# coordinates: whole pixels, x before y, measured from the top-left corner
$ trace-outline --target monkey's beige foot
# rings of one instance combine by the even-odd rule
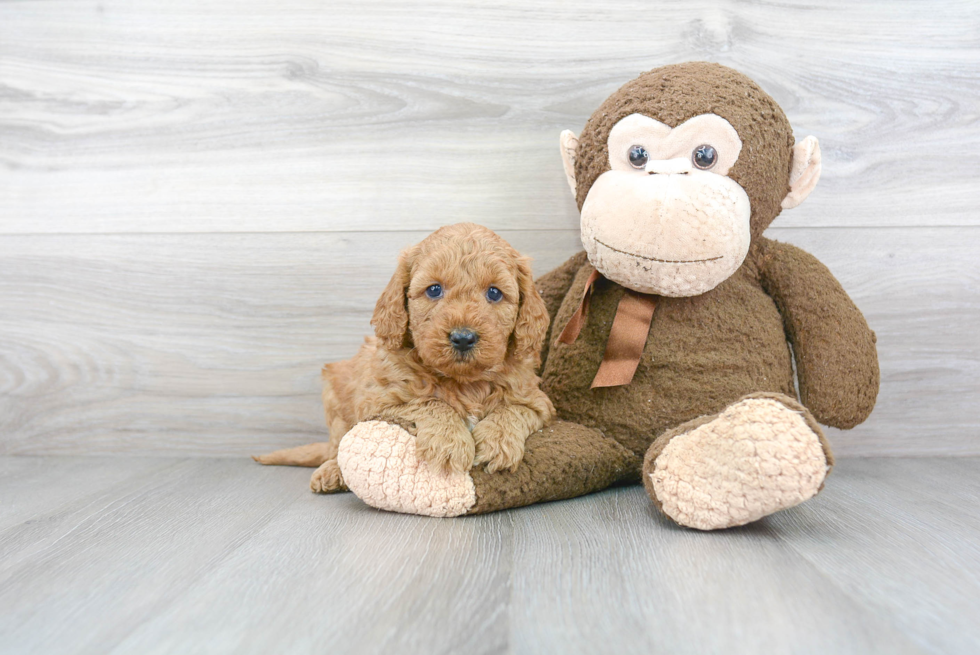
[[[833,461],[816,423],[806,410],[792,399],[778,394],[756,394],[739,400],[719,414],[691,421],[663,435],[651,446],[643,466],[644,483],[650,496],[666,515],[681,525],[704,530],[718,529],[746,524],[809,499],[819,491]]]
[[[473,480],[468,472],[435,470],[430,468],[427,463],[416,456],[415,437],[400,427],[381,421],[366,421],[356,425],[344,435],[339,447],[338,461],[344,480],[351,491],[367,504],[376,508],[396,512],[441,517],[452,517],[467,513],[476,503],[476,494]]]
[[[323,463],[311,476],[310,487],[313,492],[318,493],[334,493],[347,491],[349,490],[344,481],[340,468],[336,459],[332,459]]]

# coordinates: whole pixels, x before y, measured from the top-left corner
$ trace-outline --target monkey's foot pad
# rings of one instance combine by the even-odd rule
[[[464,514],[476,504],[476,494],[473,481],[469,473],[432,471],[425,462],[418,459],[415,453],[415,437],[400,427],[381,421],[365,421],[354,426],[343,438],[339,446],[338,460],[344,481],[352,492],[366,504],[379,509],[403,513],[440,517],[452,517]]]
[[[809,499],[818,492],[828,471],[828,465],[819,439],[800,413],[771,398],[754,398],[739,401],[706,422],[671,438],[655,461],[652,472],[647,469],[656,498],[664,512],[679,524],[703,530],[717,529],[746,524]]]

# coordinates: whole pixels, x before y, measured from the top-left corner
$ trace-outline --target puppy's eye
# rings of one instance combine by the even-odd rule
[[[704,144],[699,146],[693,151],[692,160],[696,167],[703,170],[709,169],[717,162],[717,155],[716,150],[710,145]]]
[[[628,150],[628,158],[631,165],[635,168],[643,168],[647,163],[649,159],[649,154],[642,146],[634,145]]]
[[[443,290],[441,285],[437,284],[433,284],[426,288],[425,293],[427,297],[434,300],[443,297]]]
[[[501,290],[496,287],[492,286],[488,288],[486,293],[486,297],[488,301],[494,303],[499,302],[503,298],[503,294]]]

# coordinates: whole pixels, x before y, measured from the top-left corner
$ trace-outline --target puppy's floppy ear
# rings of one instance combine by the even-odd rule
[[[531,357],[538,361],[550,321],[544,301],[535,287],[529,258],[519,257],[517,261],[518,267],[518,282],[520,293],[520,302],[517,319],[513,333],[514,347],[514,354],[521,359]]]
[[[407,290],[410,283],[412,263],[417,253],[414,247],[400,253],[397,269],[378,300],[371,321],[377,337],[387,350],[396,350],[411,346],[411,336],[409,332],[409,319],[407,305]]]

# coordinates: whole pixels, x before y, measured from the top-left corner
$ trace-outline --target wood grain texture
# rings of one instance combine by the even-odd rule
[[[76,459],[25,457],[16,459],[0,457],[0,529],[35,520],[37,516],[80,500],[86,506],[104,507],[97,502],[103,492],[116,493],[115,487],[130,487],[138,484],[139,479],[150,471],[163,469],[173,464],[173,460],[159,457],[147,458],[128,457],[122,467],[118,460],[102,458],[80,461]],[[5,560],[13,555],[5,548],[2,552]],[[67,478],[72,481],[71,487],[62,484]],[[42,537],[41,533],[35,533],[35,538]]]
[[[499,229],[570,229],[578,222],[557,155],[560,129],[578,130],[605,96],[636,74],[665,63],[705,59],[732,65],[754,77],[785,109],[800,137],[814,133],[823,145],[824,177],[807,204],[779,219],[782,226],[979,225],[975,195],[980,167],[980,88],[976,42],[980,14],[969,0],[915,3],[827,1],[816,4],[691,0],[603,3],[601,10],[592,2],[431,2],[290,0],[273,5],[239,0],[148,2],[27,0],[0,5],[0,233],[58,233],[427,230],[465,218]]]
[[[748,527],[710,533],[681,529],[660,517],[641,488],[619,488],[586,497],[478,517],[439,520],[370,510],[350,494],[317,497],[305,490],[309,469],[259,467],[248,460],[161,460],[155,471],[144,469],[147,459],[0,458],[0,471],[20,477],[22,489],[43,494],[50,482],[34,474],[44,464],[74,493],[36,503],[23,495],[14,504],[33,509],[0,529],[0,652],[53,655],[76,653],[516,653],[666,652],[671,653],[900,653],[973,654],[980,648],[980,627],[974,618],[980,599],[980,527],[974,509],[980,497],[980,459],[850,459],[840,462],[819,497]],[[110,462],[140,475],[105,486],[89,473]]]
[[[271,5],[238,1],[190,2],[21,0],[0,3],[0,453],[113,453],[233,455],[324,438],[316,375],[321,362],[350,356],[368,330],[369,312],[399,250],[442,224],[471,219],[501,231],[544,272],[578,249],[577,216],[557,155],[557,134],[566,126],[578,130],[605,95],[639,72],[669,62],[704,59],[730,64],[756,78],[782,104],[800,136],[813,133],[821,139],[825,172],[808,202],[779,218],[772,234],[811,249],[840,277],[878,332],[884,380],[879,406],[869,422],[850,433],[831,432],[840,455],[980,453],[980,339],[976,332],[980,214],[974,209],[980,169],[980,83],[976,39],[980,16],[971,2],[908,3],[827,1],[816,4],[669,0],[652,11],[646,3],[518,3],[287,0]]]
[[[843,476],[832,475],[826,483],[839,489],[821,498],[820,506],[805,504],[797,512],[775,515],[769,520],[786,542],[851,598],[888,616],[894,630],[908,632],[917,644],[933,652],[968,652],[980,649],[977,610],[980,605],[980,540],[980,519],[976,510],[980,503],[980,480],[975,459],[945,459],[895,460],[883,465],[874,460],[859,459],[846,462]],[[943,603],[935,603],[935,590],[943,589]]]
[[[176,651],[207,653],[431,653],[507,653],[512,557],[511,521],[507,515],[499,514],[458,521],[436,521],[372,510],[348,493],[328,498],[307,493],[266,526],[248,535],[248,543],[199,579],[181,600],[135,629],[110,652],[115,653],[169,653]],[[299,476],[297,487],[306,487],[310,470],[304,468]]]
[[[0,239],[0,454],[60,454],[111,453],[240,455],[326,437],[319,395],[319,369],[323,362],[350,357],[370,330],[369,320],[376,298],[390,275],[397,250],[423,237],[424,232],[339,234],[11,236]],[[898,228],[894,229],[769,230],[773,237],[787,239],[816,254],[840,279],[877,332],[883,375],[880,402],[869,422],[852,431],[830,433],[839,455],[980,453],[980,417],[976,403],[980,387],[980,336],[973,326],[980,307],[980,228]],[[534,256],[536,271],[548,270],[579,249],[577,232],[502,232],[517,247]]]
[[[161,459],[153,470],[94,495],[86,487],[75,488],[76,498],[50,511],[40,511],[34,519],[0,532],[0,632],[3,652],[104,652],[136,625],[163,609],[204,573],[236,550],[245,536],[267,522],[309,489],[289,484],[288,476],[255,472],[242,479],[243,461],[202,459],[170,462]],[[78,476],[67,474],[58,483],[69,488],[78,481]],[[74,464],[84,468],[87,460],[79,458]]]
[[[711,535],[678,529],[661,519],[639,487],[459,521],[376,513],[350,495],[315,497],[306,490],[309,469],[259,468],[241,455],[325,438],[318,388],[319,365],[354,354],[398,250],[444,224],[470,219],[500,231],[544,272],[578,250],[578,215],[565,183],[556,143],[561,129],[579,130],[600,101],[627,79],[660,64],[701,59],[732,65],[756,79],[783,106],[799,137],[814,133],[822,144],[824,171],[808,202],[780,217],[770,235],[801,245],[830,266],[876,329],[883,374],[879,405],[866,425],[829,435],[839,455],[980,455],[980,259],[979,10],[971,1],[770,3],[737,0],[571,1],[283,1],[0,0],[0,454],[113,454],[121,457],[0,457],[0,653],[406,653],[671,652],[975,653],[980,651],[979,459],[842,459],[817,499],[746,528]]]
[[[854,600],[816,568],[808,565],[763,523],[726,532],[721,538],[682,528],[661,517],[641,489],[608,491],[575,503],[534,507],[515,515],[515,562],[512,619],[517,640],[514,652],[584,652],[583,644],[609,644],[601,652],[704,653],[923,653],[904,633],[895,630],[885,616]]]

